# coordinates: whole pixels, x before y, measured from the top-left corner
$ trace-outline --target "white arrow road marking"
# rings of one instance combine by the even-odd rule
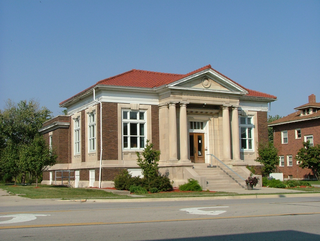
[[[222,208],[228,208],[228,206],[215,206],[213,207],[202,207],[190,208],[180,209],[180,211],[185,211],[191,214],[206,215],[219,215],[226,212],[225,210],[215,210],[211,211],[201,210],[202,209]]]
[[[12,219],[4,221],[0,221],[0,224],[2,224],[17,223],[31,221],[37,219],[37,216],[49,216],[51,215],[43,214],[13,214],[15,215],[10,215],[0,216],[0,218],[6,218],[11,217]]]

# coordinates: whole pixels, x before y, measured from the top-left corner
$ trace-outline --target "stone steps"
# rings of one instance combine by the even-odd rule
[[[223,190],[228,191],[226,190],[244,189],[245,185],[244,181],[240,178],[234,175],[233,174],[233,178],[226,174],[223,170],[218,167],[210,167],[209,168],[207,164],[195,164],[194,167],[195,172],[199,175],[206,178],[207,184],[206,189],[211,190]],[[242,184],[242,186],[239,185]]]

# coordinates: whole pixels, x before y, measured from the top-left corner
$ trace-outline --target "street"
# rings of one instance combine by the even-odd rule
[[[319,222],[320,218],[320,197],[312,196],[310,197],[296,197],[249,199],[217,199],[182,201],[142,201],[134,200],[137,202],[119,200],[118,202],[98,201],[94,202],[50,201],[39,201],[27,200],[4,205],[0,204],[0,240],[7,240],[136,240],[257,240],[320,240]]]

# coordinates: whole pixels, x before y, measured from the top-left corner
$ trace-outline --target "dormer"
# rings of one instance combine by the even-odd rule
[[[316,100],[316,96],[313,94],[311,94],[308,98],[308,103],[301,106],[295,108],[295,109],[300,111],[300,116],[305,116],[313,114],[318,112],[319,110],[320,112],[320,103],[317,103]]]

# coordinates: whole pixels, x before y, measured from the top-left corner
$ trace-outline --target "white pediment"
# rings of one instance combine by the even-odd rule
[[[225,93],[238,94],[245,94],[248,92],[244,88],[240,86],[236,83],[217,72],[211,69],[208,69],[189,76],[172,83],[168,87],[172,89],[198,90],[204,91]]]

